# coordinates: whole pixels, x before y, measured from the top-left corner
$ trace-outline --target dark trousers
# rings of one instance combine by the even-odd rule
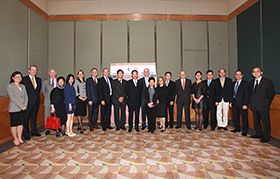
[[[174,105],[170,105],[170,103],[167,104],[166,116],[165,125],[167,129],[168,125],[173,126],[174,118]],[[168,111],[169,113],[169,122],[168,119]]]
[[[243,124],[242,129],[242,133],[247,134],[249,126],[248,125],[248,112],[247,108],[246,110],[242,109],[242,107],[238,107],[236,103],[236,100],[234,99],[233,98],[232,105],[233,121],[235,129],[236,130],[240,130],[240,113],[242,117],[242,122]]]
[[[124,102],[122,103],[120,103],[114,104],[114,119],[116,127],[119,128],[124,127],[124,126],[126,122],[126,103]],[[121,117],[120,117],[119,113],[121,110]]]
[[[129,129],[132,129],[133,127],[133,113],[135,113],[135,129],[138,129],[139,123],[139,115],[140,105],[134,104],[130,105],[128,105],[129,111]]]
[[[39,104],[35,104],[32,106],[27,106],[26,119],[26,121],[24,125],[23,132],[23,136],[28,136],[30,135],[29,124],[30,118],[31,120],[30,124],[31,126],[31,135],[36,134],[38,132],[37,129],[37,117],[39,106]]]
[[[182,124],[182,111],[184,106],[185,112],[185,122],[187,127],[191,127],[190,120],[190,104],[188,103],[178,104],[177,102],[177,126],[181,126]]]
[[[157,130],[156,129],[156,107],[149,108],[146,104],[146,111],[148,118],[148,130],[153,131]]]
[[[217,108],[215,104],[210,104],[206,103],[206,108],[203,109],[203,116],[204,120],[203,123],[204,127],[208,127],[209,121],[209,113],[210,111],[211,119],[210,124],[212,129],[215,129],[217,124],[216,111]]]
[[[262,135],[264,139],[269,139],[271,138],[270,133],[271,133],[271,129],[270,118],[269,111],[261,111],[254,109],[253,112],[254,126],[256,133],[256,135]],[[264,132],[263,134],[262,131],[262,125],[260,119],[262,119],[263,126]]]
[[[111,121],[111,109],[112,103],[111,101],[112,97],[110,97],[110,101],[104,105],[101,104],[101,125],[103,129],[110,127]]]
[[[97,103],[92,103],[92,105],[89,105],[88,103],[88,114],[89,112],[88,116],[89,126],[92,127],[97,124],[98,115],[99,109],[99,104]]]
[[[146,99],[142,98],[141,103],[141,108],[142,122],[142,127],[146,127],[146,115],[147,117],[146,113],[145,100]]]

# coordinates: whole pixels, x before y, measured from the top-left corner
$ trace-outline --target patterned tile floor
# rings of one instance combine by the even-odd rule
[[[213,131],[209,130],[200,131],[192,130],[190,131],[185,128],[179,130],[173,129],[169,129],[162,133],[157,131],[153,134],[146,132],[138,132],[134,131],[130,133],[122,131],[117,131],[113,130],[104,132],[100,130],[96,130],[93,132],[86,131],[83,135],[78,135],[74,137],[56,137],[54,132],[48,136],[35,137],[18,147],[14,147],[4,152],[0,156],[0,178],[78,178],[114,178],[118,179],[133,178],[150,178],[154,179],[161,178],[214,178],[280,178],[280,149],[268,144],[260,143],[258,139],[253,139],[248,137],[244,137],[239,133],[232,133],[229,131]]]

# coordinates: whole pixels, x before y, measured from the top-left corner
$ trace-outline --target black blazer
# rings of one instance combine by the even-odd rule
[[[263,77],[262,78],[258,86],[256,91],[254,91],[254,80],[252,80],[250,81],[251,91],[251,109],[253,110],[255,109],[261,111],[266,111],[270,109],[270,105],[275,95],[274,86],[271,80]]]
[[[224,87],[222,87],[220,80],[220,78],[218,78],[216,79],[217,87],[218,100],[215,102],[221,102],[223,97],[225,102],[232,102],[233,89],[232,86],[232,80],[229,78],[225,77]]]
[[[167,98],[168,105],[172,100],[174,103],[176,92],[176,87],[175,82],[174,82],[170,80],[167,88],[168,94],[168,100]]]
[[[120,83],[118,79],[114,79],[112,83],[113,95],[112,103],[115,104],[121,104],[118,100],[120,97],[124,97],[123,103],[126,103],[126,89],[125,91],[126,83],[127,81],[123,79],[122,78],[122,83]]]
[[[37,84],[37,86],[36,91],[33,86],[30,78],[28,74],[27,76],[23,77],[22,81],[21,83],[25,85],[28,97],[28,106],[39,105],[40,103],[40,99],[41,83],[41,78],[37,77],[35,77],[36,82]]]
[[[143,102],[144,98],[144,90],[149,86],[146,86],[145,77],[142,78],[138,80],[141,82],[142,82],[143,85],[141,95],[141,99]]]
[[[219,100],[218,98],[219,98],[218,94],[217,93],[217,84],[215,80],[213,79],[212,79],[209,86],[207,84],[208,84],[208,80],[204,80],[205,84],[206,82],[206,90],[204,98],[206,103],[206,104],[211,105],[215,105],[215,102]]]
[[[178,104],[182,104],[186,102],[188,104],[192,103],[191,102],[191,98],[190,97],[192,85],[191,80],[186,78],[185,86],[185,90],[183,90],[181,83],[181,79],[176,80],[175,84],[176,88],[177,99],[176,102]]]
[[[97,86],[95,84],[92,77],[90,77],[86,79],[86,91],[87,99],[88,101],[92,101],[94,103],[99,103],[98,90],[99,81],[98,79]]]
[[[242,108],[243,104],[244,105],[248,107],[249,106],[250,98],[250,86],[249,82],[242,80],[240,84],[239,85],[236,96],[236,103],[239,108]],[[234,89],[236,81],[234,81],[232,87],[233,85],[233,92],[234,94]]]
[[[137,83],[137,87],[135,87],[133,80],[132,78],[131,80],[127,81],[126,86],[127,103],[130,106],[139,105],[140,107],[141,103],[141,95],[143,87],[143,83],[142,82],[138,80]]]
[[[99,81],[98,85],[98,89],[99,99],[101,101],[103,101],[104,99],[105,103],[106,104],[110,103],[110,90],[108,85],[104,77],[100,77],[102,78],[99,78],[98,83]],[[112,85],[112,81],[113,81],[111,77],[108,77],[111,87],[111,91],[112,89],[113,91]],[[112,95],[113,93],[113,92],[112,90]]]
[[[146,106],[149,102],[150,104],[150,97],[148,89],[150,88],[146,87],[144,91],[145,104]],[[153,104],[155,107],[157,105],[158,93],[158,88],[155,88],[155,94],[153,96],[153,100],[152,98]]]

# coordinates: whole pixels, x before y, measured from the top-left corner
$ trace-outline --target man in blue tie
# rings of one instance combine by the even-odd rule
[[[206,89],[205,100],[206,106],[203,111],[204,119],[204,123],[203,121],[204,127],[204,129],[207,129],[209,121],[209,111],[211,114],[211,130],[214,131],[216,127],[217,123],[216,114],[217,107],[216,109],[215,101],[216,101],[218,96],[217,93],[217,85],[214,79],[213,78],[213,73],[215,73],[211,70],[208,70],[206,73],[207,80],[206,78],[205,83],[207,84]]]
[[[234,128],[235,129],[230,132],[240,132],[240,113],[242,117],[243,126],[242,127],[242,135],[246,137],[248,130],[248,110],[250,98],[250,86],[249,82],[243,80],[243,73],[240,69],[235,72],[235,78],[237,80],[233,82],[233,97],[232,101],[233,102],[228,105],[232,108],[233,118]]]

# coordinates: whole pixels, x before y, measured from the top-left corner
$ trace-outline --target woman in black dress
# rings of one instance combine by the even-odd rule
[[[160,76],[158,79],[157,90],[158,88],[158,97],[157,104],[158,102],[157,111],[157,116],[160,120],[160,126],[161,132],[164,132],[166,130],[165,121],[166,116],[167,104],[168,90],[165,84],[165,82],[164,78]]]
[[[65,128],[67,116],[66,110],[64,102],[65,99],[64,90],[65,79],[63,77],[59,77],[58,79],[57,77],[57,87],[52,90],[50,95],[51,107],[51,113],[53,113],[55,112],[57,117],[60,119],[60,123],[62,131],[61,132],[62,135],[65,135]],[[59,137],[60,135],[58,129],[56,132],[56,137]]]
[[[144,93],[145,102],[147,117],[148,115],[148,132],[154,133],[154,132],[156,128],[156,111],[157,99],[158,91],[156,87],[155,89],[155,79],[154,77],[150,77],[149,80],[149,87],[145,88]]]
[[[202,73],[199,71],[198,70],[195,74],[196,81],[193,83],[192,88],[192,99],[193,97],[192,107],[195,111],[196,115],[196,125],[194,129],[200,128],[199,129],[201,132],[202,130],[203,112],[203,110],[204,106],[205,107],[204,95],[206,91],[206,83],[202,81]]]
[[[83,134],[84,132],[84,130],[82,124],[83,117],[86,115],[86,106],[87,102],[86,89],[86,85],[84,77],[84,72],[81,70],[80,69],[77,73],[77,75],[76,79],[77,79],[76,83],[74,83],[74,87],[76,91],[77,103],[76,105],[75,116],[77,116],[78,121],[79,125],[77,129],[79,131],[80,129],[80,133]]]

